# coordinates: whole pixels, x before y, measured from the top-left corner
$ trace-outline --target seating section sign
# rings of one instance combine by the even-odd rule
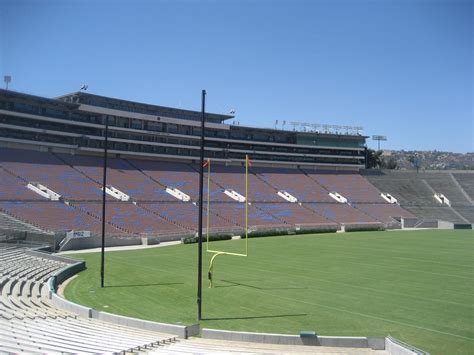
[[[69,238],[89,238],[91,235],[90,231],[73,231],[75,230],[67,232],[66,237]]]

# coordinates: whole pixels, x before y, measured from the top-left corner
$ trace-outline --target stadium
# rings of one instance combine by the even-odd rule
[[[468,353],[472,348],[472,224],[474,220],[474,173],[470,171],[417,171],[367,169],[367,138],[360,127],[307,124],[293,121],[274,129],[240,126],[232,115],[193,111],[96,95],[82,91],[51,98],[0,89],[0,191],[1,281],[0,352],[85,353],[201,353],[224,352],[263,353]],[[196,322],[196,284],[200,207],[203,211],[204,258],[201,272],[203,316]],[[103,245],[107,246],[103,266],[100,253],[93,252]],[[204,166],[200,160],[201,133],[204,137]],[[200,203],[200,172],[203,168],[203,198]],[[100,287],[101,271],[105,265],[105,287]],[[205,130],[201,130],[201,118],[205,118]]]

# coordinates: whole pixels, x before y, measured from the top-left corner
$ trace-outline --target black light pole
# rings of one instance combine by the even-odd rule
[[[203,187],[204,165],[204,140],[205,118],[205,101],[206,91],[202,89],[202,106],[201,129],[200,152],[200,164],[199,187],[199,208],[198,231],[198,288],[197,293],[198,315],[198,320],[202,320],[202,247],[203,207]]]
[[[106,180],[107,174],[107,160],[108,138],[108,116],[105,116],[105,133],[104,131],[105,137],[104,146],[103,169],[103,184],[102,189],[103,187],[102,202],[102,232],[101,255],[101,288],[104,288],[104,278],[105,256],[105,229],[106,207],[106,188],[107,184]]]
[[[366,145],[364,150],[365,156],[365,168],[368,169],[368,150]]]

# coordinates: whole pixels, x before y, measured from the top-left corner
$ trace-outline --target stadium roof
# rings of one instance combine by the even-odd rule
[[[86,104],[106,107],[113,106],[113,108],[120,109],[128,111],[158,115],[182,116],[186,116],[190,119],[200,119],[201,112],[199,111],[189,110],[164,106],[126,100],[110,97],[92,94],[83,91],[79,91],[55,97],[58,100],[77,103],[88,103]],[[206,120],[208,121],[220,123],[235,116],[232,115],[220,114],[206,112]]]

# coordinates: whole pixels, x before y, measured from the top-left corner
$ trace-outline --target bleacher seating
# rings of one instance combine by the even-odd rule
[[[471,199],[472,200],[474,200],[474,173],[452,173],[453,176],[463,189],[468,195]]]
[[[279,218],[281,220],[289,224],[300,225],[331,225],[336,223],[328,219],[323,216],[318,214],[313,210],[304,207],[294,203],[269,203],[267,204],[255,204],[255,206],[264,211]]]
[[[399,171],[383,170],[375,173],[371,172],[366,174],[366,178],[379,189],[384,192],[388,192],[398,200],[402,208],[409,211],[416,216],[428,220],[441,220],[456,223],[474,223],[474,219],[471,211],[473,205],[469,198],[474,179],[474,173],[467,172],[454,174],[450,172],[440,171],[417,172],[413,171]],[[450,201],[451,207],[445,205],[441,205],[434,197],[434,193],[442,193]]]
[[[453,210],[453,209],[447,206],[436,206],[430,205],[432,206],[404,206],[405,209],[417,216],[424,219],[429,220],[438,220],[451,222],[456,223],[466,223],[466,221],[458,216]]]
[[[367,214],[375,218],[379,221],[383,223],[390,224],[397,222],[396,218],[400,217],[407,218],[415,218],[415,215],[405,210],[396,204],[374,204],[370,203],[366,204],[359,203],[361,204],[354,204],[353,206]]]
[[[4,170],[0,168],[0,200],[12,201],[25,200],[43,200],[44,198],[30,190],[26,187],[27,183],[19,178]]]
[[[324,172],[308,170],[305,170],[306,174],[329,192],[335,191],[346,198],[350,202],[371,202],[376,203],[385,202],[376,188],[360,175],[355,173],[337,172]]]
[[[83,200],[97,199],[101,197],[100,185],[94,183],[59,159],[54,154],[22,150],[14,150],[0,149],[0,161],[3,168],[15,173],[18,176],[28,182],[38,182],[59,194],[65,197],[73,199],[85,199]]]
[[[197,171],[187,164],[180,163],[162,162],[132,159],[128,161],[150,178],[160,184],[161,184],[163,191],[167,187],[177,188],[191,197],[193,201],[198,201],[199,187],[198,183],[199,175]],[[167,197],[162,200],[164,201],[176,201],[176,199],[167,193]]]
[[[198,219],[199,211],[197,205],[190,203],[179,202],[177,203],[163,203],[141,204],[146,208],[156,212],[164,217],[174,221],[191,230],[197,231]],[[236,228],[238,225],[229,220],[227,220],[219,216],[219,210],[215,210],[211,204],[211,212],[209,216],[209,221],[210,231],[215,230],[216,231]],[[207,209],[207,204],[203,211],[203,225],[206,229]]]
[[[56,271],[66,266],[65,262],[52,260],[27,254],[26,249],[6,244],[0,244],[0,294],[0,353],[120,353],[149,344],[166,341],[170,343],[175,337],[171,335],[107,323],[94,319],[81,318],[72,313],[58,309],[50,302],[48,280]]]
[[[226,166],[213,164],[211,172],[211,179],[220,187],[218,190],[232,189],[239,193],[240,195],[245,196],[246,185],[245,180],[245,168],[236,166]],[[248,175],[248,197],[250,202],[264,202],[266,201],[281,202],[281,198],[277,196],[277,191],[250,172]],[[233,201],[231,198],[222,193],[213,195],[212,200],[223,201]]]
[[[230,221],[235,225],[243,227],[245,226],[245,203],[229,202],[216,202],[211,205],[211,212],[215,211],[221,217],[228,221]],[[288,226],[289,224],[278,218],[268,213],[252,204],[248,206],[248,226],[253,229],[261,227],[275,227]]]
[[[287,192],[297,198],[299,202],[312,202],[316,201],[321,202],[332,202],[334,201],[329,195],[327,190],[326,190],[313,180],[299,170],[295,169],[273,168],[252,168],[252,171],[270,184],[278,191],[282,190]],[[283,201],[281,198],[278,198],[279,203]]]
[[[53,231],[82,230],[89,230],[98,233],[101,229],[101,224],[99,220],[88,215],[76,209],[61,202],[47,201],[6,201],[0,202],[0,211],[4,211],[8,214],[16,218],[46,230]],[[108,231],[113,233],[113,230]]]
[[[366,224],[375,223],[379,222],[376,219],[361,211],[346,204],[336,203],[307,203],[306,205],[312,209],[317,213],[332,221],[344,224],[355,224],[364,223]]]
[[[131,203],[117,202],[112,201],[106,204],[106,221],[110,222],[113,225],[127,231],[132,234],[155,234],[185,231],[183,228],[145,209]],[[79,206],[84,210],[96,216],[102,216],[102,203],[86,202],[88,203],[78,203],[77,206]]]
[[[455,210],[471,223],[474,223],[474,206],[454,206]]]
[[[43,229],[54,231],[74,230],[89,230],[96,234],[101,232],[102,166],[102,157],[28,151],[1,148],[0,153],[0,207],[9,215]],[[300,225],[367,223],[378,221],[385,223],[393,223],[393,217],[413,216],[401,208],[389,204],[380,197],[380,191],[359,174],[294,169],[251,167],[248,175],[249,197],[249,227],[258,228],[277,226],[293,227]],[[197,231],[198,166],[181,163],[109,157],[107,183],[130,197],[130,201],[124,202],[107,195],[108,204],[106,229],[109,234],[142,234],[155,235]],[[244,210],[245,205],[224,194],[226,188],[245,196],[245,168],[241,166],[227,166],[212,164],[210,180],[211,194],[211,227],[217,230],[241,228],[245,225]],[[418,180],[407,179],[401,188],[399,182],[388,178],[389,183],[384,182],[380,188],[385,192],[390,192],[405,205],[424,206],[434,203],[429,184]],[[49,201],[26,188],[28,181],[40,183],[61,195],[63,200],[58,202]],[[178,189],[191,197],[191,201],[184,202],[166,192],[167,187]],[[329,192],[336,192],[347,198],[349,203],[338,204],[329,196]],[[278,191],[285,191],[304,205],[291,203],[279,196]],[[204,199],[207,200],[207,183],[204,187]],[[437,188],[437,181],[431,178],[430,182]],[[400,189],[392,189],[390,182]]]
[[[23,231],[35,233],[44,233],[45,231],[33,225],[13,217],[3,212],[0,212],[0,230]]]

